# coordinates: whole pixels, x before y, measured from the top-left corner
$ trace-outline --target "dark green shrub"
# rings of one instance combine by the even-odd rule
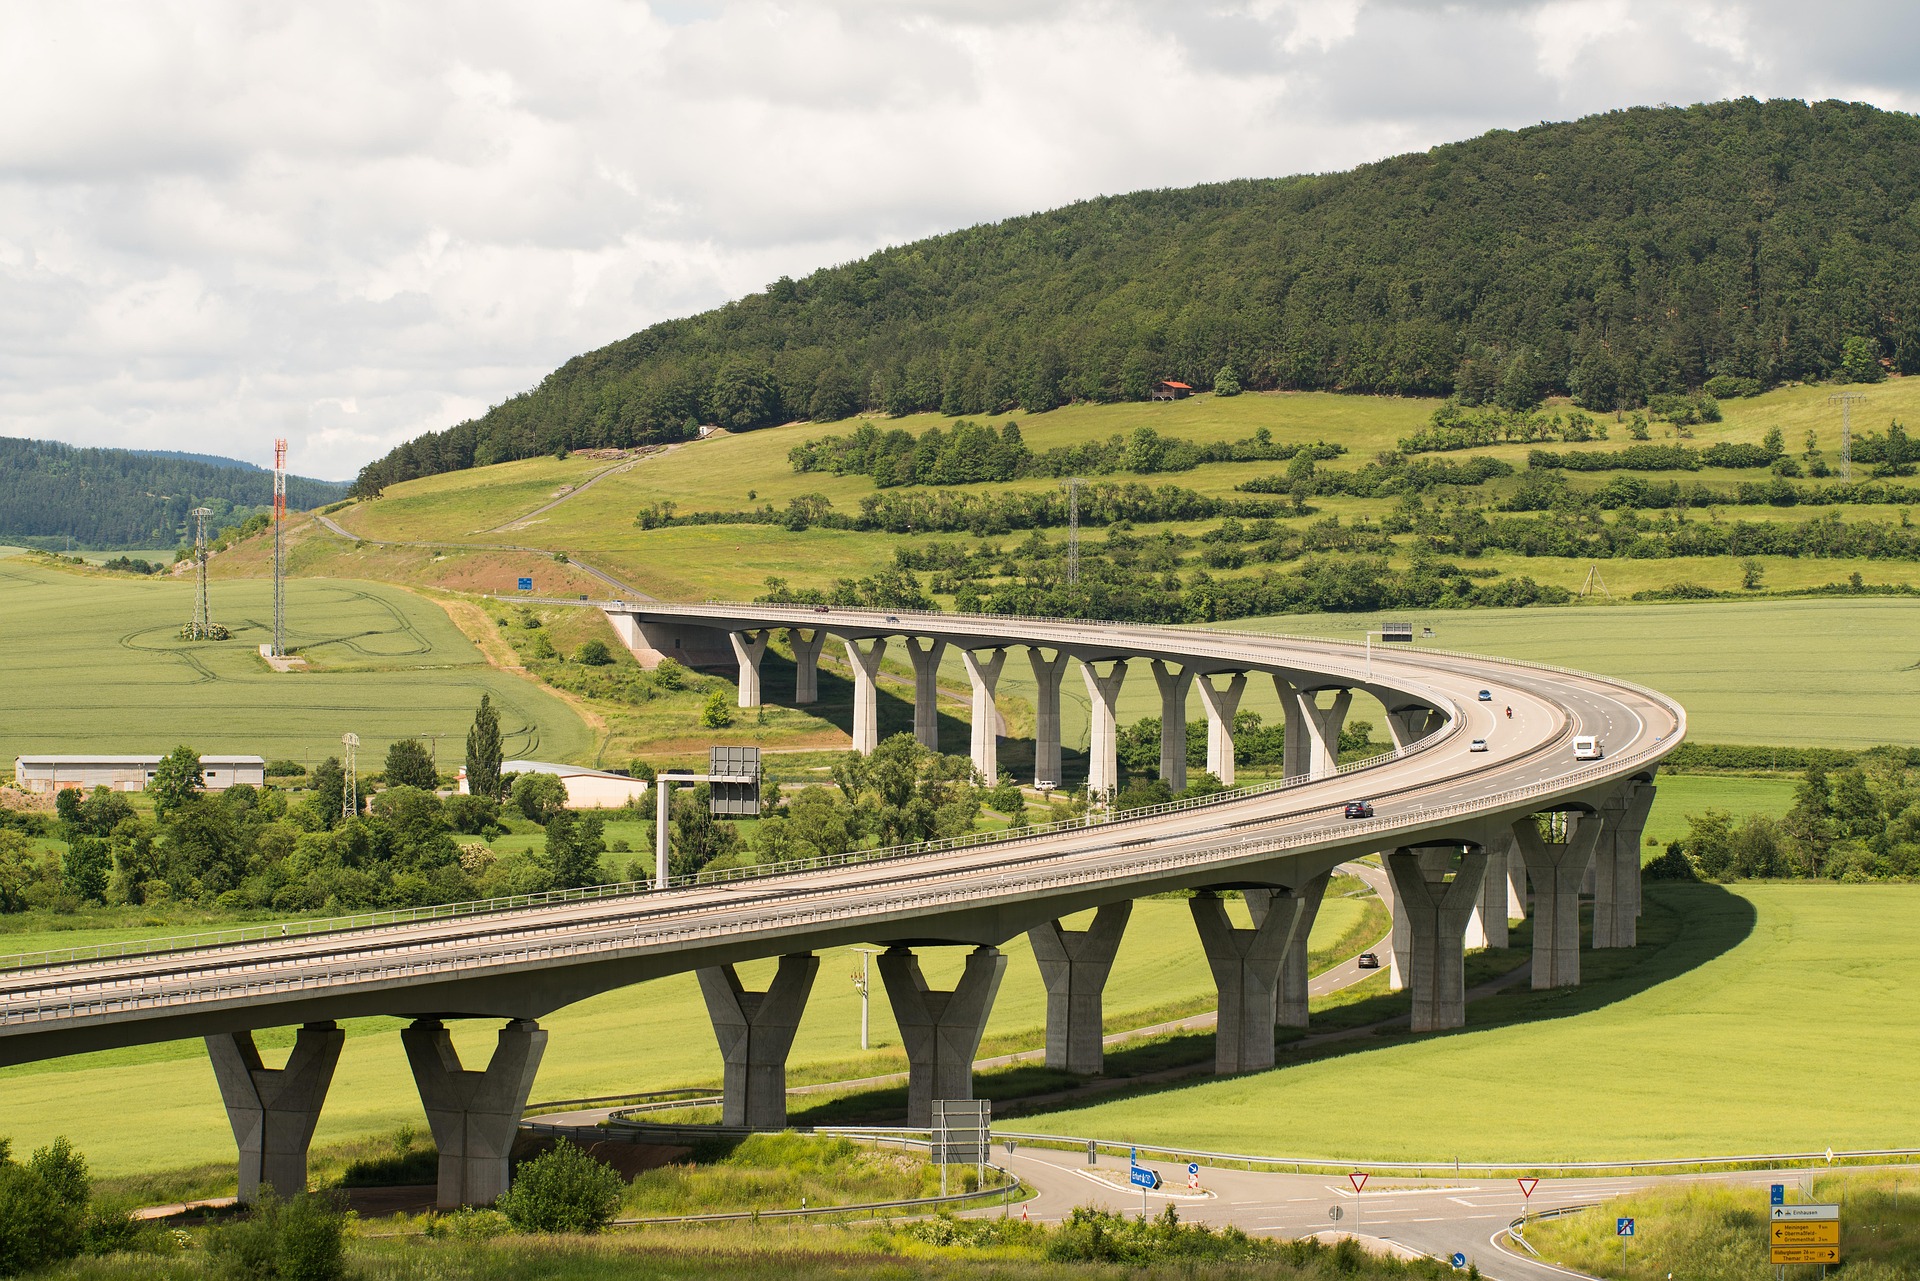
[[[521,1166],[509,1191],[498,1200],[497,1207],[518,1232],[598,1232],[612,1220],[620,1203],[623,1182],[616,1171],[563,1138],[548,1152]]]
[[[344,1276],[344,1214],[325,1197],[304,1193],[285,1203],[265,1192],[250,1214],[213,1232],[207,1247],[213,1275],[223,1281],[340,1281]]]
[[[589,666],[609,666],[614,660],[606,644],[598,639],[590,639],[579,647],[575,655],[576,661]]]

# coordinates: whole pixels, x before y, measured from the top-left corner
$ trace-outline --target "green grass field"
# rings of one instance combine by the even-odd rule
[[[1851,886],[1768,883],[1733,887],[1649,885],[1648,914],[1673,913],[1619,976],[1541,1000],[1524,991],[1475,1005],[1478,1028],[1350,1052],[1298,1066],[1047,1115],[1022,1123],[1029,1130],[1259,1154],[1445,1161],[1452,1158],[1512,1161],[1649,1158],[1901,1145],[1920,1123],[1920,1098],[1900,1087],[1920,1053],[1920,1027],[1912,1018],[1907,976],[1920,960],[1920,885]],[[1524,1008],[1530,1021],[1490,1026]]]
[[[1796,781],[1791,777],[1771,778],[1735,777],[1706,774],[1661,774],[1657,780],[1656,798],[1643,834],[1658,844],[1642,847],[1643,862],[1661,856],[1667,842],[1686,835],[1687,816],[1703,814],[1709,808],[1726,812],[1739,820],[1758,813],[1782,817],[1792,805]]]
[[[232,1160],[232,1141],[202,1044],[186,1041],[0,1069],[0,1129],[23,1152],[66,1133],[102,1175],[130,1174]],[[541,1020],[552,1035],[535,1089],[536,1098],[560,1099],[719,1082],[720,1060],[693,974],[686,974],[593,997]],[[1148,900],[1137,905],[1106,991],[1107,1026],[1119,1030],[1212,1007],[1213,986],[1184,901]],[[859,1050],[859,998],[850,981],[860,958],[848,948],[826,953],[791,1058],[794,1081],[833,1080],[904,1070],[904,1058],[876,970],[871,1014],[874,1051]],[[424,1132],[423,1116],[392,1018],[353,1021],[315,1143],[338,1143],[411,1125]],[[1024,936],[1008,942],[1009,967],[988,1028],[989,1053],[1039,1045],[1045,1018],[1045,996]],[[1311,946],[1327,948],[1362,919],[1362,900],[1330,897],[1316,922]],[[483,1063],[499,1025],[489,1021],[456,1025],[456,1041],[468,1064]],[[965,951],[943,947],[923,952],[925,972],[935,987],[957,980]],[[741,967],[750,986],[765,983],[777,962],[765,961]],[[290,1029],[262,1036],[262,1045],[290,1046]],[[77,932],[59,940],[63,946],[81,941]]]
[[[438,732],[441,763],[459,762],[478,696],[485,691],[501,709],[509,754],[566,759],[592,751],[590,728],[566,704],[537,684],[494,669],[436,605],[401,589],[380,583],[293,579],[288,583],[287,616],[290,642],[315,665],[311,672],[273,673],[258,655],[258,645],[271,639],[271,584],[256,580],[218,580],[210,591],[214,617],[234,631],[228,642],[182,642],[177,633],[194,608],[190,579],[140,580],[56,572],[15,559],[0,561],[0,647],[8,677],[0,691],[0,761],[31,752],[162,752],[185,741],[204,751],[233,751],[314,763],[338,751],[341,734],[355,731],[372,758],[396,738]]]

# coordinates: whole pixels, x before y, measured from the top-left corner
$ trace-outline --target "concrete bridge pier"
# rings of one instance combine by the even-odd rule
[[[1208,728],[1206,769],[1224,784],[1231,786],[1235,780],[1233,722],[1246,687],[1246,673],[1232,673],[1229,683],[1223,688],[1214,686],[1212,675],[1200,675],[1196,684],[1201,695]]]
[[[1310,745],[1309,776],[1314,779],[1332,776],[1338,771],[1339,739],[1352,701],[1352,690],[1343,688],[1337,690],[1331,703],[1325,709],[1318,705],[1316,691],[1304,691],[1301,696],[1301,708],[1307,727]]]
[[[1594,949],[1637,947],[1637,923],[1641,883],[1640,845],[1655,790],[1651,784],[1627,782],[1603,808],[1601,822],[1604,830],[1596,845],[1594,910],[1591,945]]]
[[[938,671],[947,643],[944,639],[924,639],[908,636],[903,639],[915,672],[914,733],[917,742],[937,752],[940,746],[938,732]]]
[[[484,1071],[465,1070],[441,1020],[429,1018],[417,1020],[400,1034],[439,1153],[437,1205],[441,1208],[490,1204],[508,1189],[511,1149],[549,1035],[532,1020],[513,1019],[500,1031],[495,1051]]]
[[[1133,905],[1129,899],[1100,907],[1087,931],[1067,931],[1058,919],[1032,928],[1028,934],[1047,994],[1046,1066],[1084,1075],[1100,1073],[1103,1063],[1103,991]]]
[[[1438,729],[1444,718],[1433,708],[1417,703],[1392,707],[1387,713],[1387,728],[1394,748],[1403,750]]]
[[[855,638],[844,638],[844,646],[853,675],[854,691],[852,750],[869,755],[878,747],[877,703],[877,678],[887,645],[885,636],[872,639],[868,649],[863,652]]]
[[[310,1141],[344,1043],[344,1032],[328,1021],[302,1025],[284,1068],[266,1069],[250,1032],[211,1035],[204,1038],[239,1151],[238,1195],[241,1202],[252,1203],[264,1185],[284,1200],[306,1192]]]
[[[984,783],[991,787],[998,779],[997,752],[999,718],[994,699],[998,679],[1004,666],[1006,650],[994,649],[984,659],[977,651],[961,650],[961,656],[972,687],[970,753],[975,769]]]
[[[1332,875],[1330,871],[1310,879],[1296,890],[1285,892],[1254,889],[1244,891],[1251,916],[1256,926],[1262,924],[1275,898],[1297,898],[1299,915],[1282,962],[1276,998],[1275,1025],[1281,1027],[1307,1027],[1309,1023],[1309,936]]]
[[[1215,1074],[1225,1075],[1271,1068],[1275,1061],[1273,1034],[1279,978],[1291,938],[1300,917],[1303,901],[1290,896],[1270,898],[1263,919],[1253,928],[1234,927],[1221,900],[1215,893],[1203,891],[1188,902],[1218,991]]]
[[[1474,911],[1474,921],[1468,926],[1469,939],[1478,930],[1479,946],[1504,949],[1510,945],[1509,885],[1506,872],[1508,861],[1506,850],[1503,843],[1490,850],[1488,866],[1482,879],[1480,895]],[[1476,946],[1470,940],[1468,946]]]
[[[1303,696],[1288,677],[1275,672],[1272,678],[1283,713],[1283,778],[1288,779],[1306,778],[1312,761],[1305,713],[1302,709]]]
[[[1116,712],[1118,698],[1127,668],[1126,659],[1115,660],[1105,677],[1096,672],[1095,660],[1080,659],[1082,671],[1090,702],[1090,740],[1088,790],[1092,798],[1108,797],[1116,790],[1118,781]]]
[[[1566,843],[1551,843],[1545,840],[1531,815],[1515,821],[1513,831],[1533,888],[1533,951],[1532,986],[1535,990],[1579,985],[1580,925],[1580,888],[1604,825],[1596,820],[1574,825]]]
[[[760,665],[772,632],[766,631],[754,632],[732,632],[728,634],[739,668],[738,689],[738,707],[743,708],[758,708],[761,704]]]
[[[1502,860],[1507,888],[1507,909],[1509,923],[1525,919],[1530,913],[1530,902],[1525,858],[1516,839],[1510,839]],[[1495,871],[1490,870],[1489,875],[1496,875]]]
[[[960,982],[950,993],[929,989],[914,951],[903,945],[894,945],[877,957],[877,964],[909,1058],[908,1125],[931,1125],[933,1099],[972,1099],[972,1064],[1006,967],[1006,957],[996,946],[978,946],[968,955]]]
[[[1379,860],[1386,877],[1381,896],[1390,914],[1391,930],[1388,942],[1387,972],[1389,992],[1397,992],[1406,988],[1411,970],[1411,936],[1405,904],[1396,889],[1395,882],[1388,865],[1389,851],[1380,851]]]
[[[1034,785],[1043,789],[1057,787],[1061,781],[1060,688],[1068,655],[1056,649],[1052,658],[1045,658],[1040,647],[1029,647],[1028,656],[1037,687]]]
[[[775,978],[765,993],[746,991],[733,965],[701,968],[697,975],[724,1062],[722,1124],[764,1130],[782,1130],[786,1123],[786,1062],[820,964],[812,952],[782,955]]]
[[[1179,792],[1187,787],[1186,704],[1193,677],[1192,668],[1173,668],[1160,658],[1152,661],[1152,670],[1161,699],[1161,718],[1160,753],[1158,776],[1172,791]]]
[[[1412,1030],[1418,1032],[1448,1029],[1465,1024],[1464,937],[1469,918],[1473,915],[1490,856],[1481,848],[1458,853],[1452,848],[1416,850],[1401,848],[1387,855],[1388,871],[1395,885],[1397,901],[1405,905],[1411,945]]]
[[[817,630],[805,638],[800,628],[789,628],[788,636],[795,660],[795,705],[814,704],[818,699],[818,659],[827,639],[827,633]]]

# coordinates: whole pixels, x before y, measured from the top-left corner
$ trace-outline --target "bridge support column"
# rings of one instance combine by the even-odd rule
[[[914,734],[917,741],[935,752],[939,751],[938,720],[938,670],[947,642],[943,639],[922,639],[909,636],[903,639],[915,671]]]
[[[1389,851],[1380,851],[1379,858],[1382,871],[1386,874],[1381,896],[1390,913],[1391,929],[1389,939],[1387,965],[1389,992],[1399,992],[1407,986],[1411,969],[1411,937],[1406,908],[1397,890],[1389,865]]]
[[[1627,782],[1603,808],[1601,822],[1603,830],[1596,845],[1595,901],[1591,945],[1594,949],[1637,947],[1637,923],[1641,868],[1640,845],[1654,793],[1652,785]]]
[[[853,675],[854,691],[852,750],[869,755],[876,749],[878,741],[877,702],[877,677],[887,645],[885,636],[873,639],[868,650],[863,652],[854,638],[844,638],[844,646]]]
[[[754,632],[730,632],[729,639],[739,667],[738,692],[738,706],[742,708],[755,708],[761,705],[760,667],[771,633],[767,631]]]
[[[238,1195],[241,1202],[254,1203],[264,1185],[284,1200],[306,1192],[310,1141],[344,1042],[344,1034],[333,1021],[306,1024],[299,1029],[293,1049],[283,1069],[265,1068],[250,1032],[211,1035],[204,1038],[239,1151]]]
[[[1503,949],[1509,946],[1509,887],[1506,873],[1508,860],[1503,846],[1496,852],[1490,850],[1488,868],[1482,878],[1480,895],[1474,911],[1474,921],[1469,926],[1469,947],[1477,945],[1470,940],[1477,929],[1480,936],[1478,946]]]
[[[975,768],[984,783],[991,787],[998,779],[997,752],[999,715],[993,698],[1006,656],[1005,649],[994,649],[986,659],[971,650],[961,650],[961,656],[972,687],[970,754]]]
[[[1434,731],[1438,726],[1437,722],[1442,719],[1434,709],[1421,704],[1410,704],[1387,711],[1387,727],[1395,749],[1403,750]]]
[[[1234,927],[1221,900],[1215,893],[1203,892],[1188,901],[1218,992],[1215,1072],[1222,1075],[1267,1069],[1273,1067],[1276,994],[1282,966],[1304,903],[1299,898],[1275,896],[1270,899],[1264,917],[1254,929]]]
[[[510,1150],[549,1035],[532,1020],[512,1020],[500,1031],[496,1049],[485,1071],[464,1070],[446,1027],[437,1019],[420,1019],[400,1033],[439,1153],[437,1205],[441,1208],[490,1204],[508,1189]]]
[[[1161,723],[1159,777],[1173,792],[1183,791],[1187,785],[1186,703],[1193,676],[1191,669],[1172,669],[1164,660],[1156,659],[1152,663],[1152,670],[1161,699]]]
[[[1263,922],[1275,898],[1293,898],[1299,901],[1299,915],[1282,962],[1276,998],[1275,1025],[1281,1027],[1306,1027],[1309,1023],[1309,936],[1332,875],[1329,871],[1310,879],[1295,891],[1287,893],[1249,889],[1245,893],[1251,916],[1256,926]]]
[[[813,704],[818,701],[818,658],[827,639],[827,633],[815,629],[810,637],[803,638],[800,628],[790,628],[788,636],[795,660],[795,705]]]
[[[1126,900],[1100,907],[1087,931],[1067,931],[1057,919],[1027,931],[1047,994],[1046,1066],[1086,1076],[1100,1072],[1103,1064],[1103,991],[1133,905]]]
[[[970,1099],[972,1095],[972,1064],[1006,966],[1006,956],[996,947],[978,946],[968,955],[961,980],[952,992],[937,992],[928,988],[917,956],[906,946],[894,945],[876,959],[909,1058],[908,1125],[931,1125],[933,1099]]]
[[[1273,681],[1283,712],[1283,778],[1288,779],[1302,779],[1308,776],[1312,758],[1306,720],[1301,704],[1307,697],[1296,689],[1286,676],[1275,672]]]
[[[1508,889],[1507,907],[1509,923],[1525,919],[1530,913],[1527,872],[1525,860],[1517,840],[1513,839],[1508,842],[1504,858],[1505,877]]]
[[[1395,883],[1397,899],[1405,904],[1411,939],[1412,1031],[1421,1032],[1459,1027],[1465,1024],[1464,933],[1478,900],[1489,857],[1485,850],[1473,850],[1457,855],[1445,850],[1435,859],[1409,849],[1397,849],[1387,856],[1388,871]]]
[[[775,978],[764,994],[745,991],[733,965],[702,968],[696,972],[724,1062],[722,1124],[764,1130],[782,1130],[786,1123],[786,1061],[820,963],[812,953],[782,955]]]
[[[1117,701],[1127,668],[1126,660],[1115,660],[1106,677],[1098,675],[1093,661],[1081,659],[1081,667],[1090,702],[1089,796],[1097,798],[1109,797],[1118,786],[1116,714]]]
[[[1307,724],[1310,746],[1309,776],[1314,779],[1332,776],[1338,771],[1339,738],[1351,703],[1352,693],[1350,689],[1337,690],[1331,705],[1321,708],[1313,691],[1301,694],[1302,711]]]
[[[1222,783],[1230,786],[1235,782],[1233,724],[1246,684],[1246,673],[1234,673],[1225,688],[1216,687],[1210,675],[1201,675],[1195,683],[1202,697],[1208,728],[1206,769]]]
[[[1037,647],[1029,647],[1028,656],[1037,687],[1034,780],[1036,787],[1045,789],[1057,787],[1061,781],[1060,688],[1068,655],[1057,650],[1051,659],[1043,657],[1043,651]]]
[[[1513,831],[1533,887],[1533,940],[1532,987],[1537,990],[1579,985],[1580,925],[1580,887],[1604,824],[1595,821],[1576,824],[1566,843],[1548,843],[1531,815],[1515,821]]]

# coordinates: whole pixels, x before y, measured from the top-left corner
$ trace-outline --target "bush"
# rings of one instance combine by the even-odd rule
[[[1707,395],[1716,399],[1743,398],[1759,395],[1762,389],[1761,384],[1758,379],[1728,375],[1718,375],[1707,380],[1703,388]]]
[[[618,1173],[564,1138],[550,1151],[521,1166],[509,1191],[501,1197],[496,1206],[517,1231],[591,1233],[601,1230],[612,1220],[621,1200],[622,1182]]]
[[[514,780],[511,793],[513,803],[523,816],[532,821],[544,824],[566,807],[567,797],[566,786],[556,775],[540,773],[528,773],[517,776]]]
[[[344,1214],[325,1197],[304,1193],[284,1203],[266,1191],[247,1217],[219,1229],[209,1238],[208,1249],[213,1275],[225,1281],[337,1281],[344,1276]]]
[[[442,812],[448,826],[453,832],[468,835],[481,835],[499,824],[500,804],[492,798],[472,795],[454,795],[444,800]]]
[[[716,689],[707,698],[702,708],[700,716],[700,724],[707,728],[723,728],[731,725],[733,718],[726,691],[722,689]]]
[[[288,777],[292,778],[305,777],[308,771],[306,765],[290,760],[277,760],[268,762],[265,768],[265,774],[270,777]]]
[[[606,666],[613,663],[614,659],[606,644],[598,639],[590,639],[582,644],[575,653],[576,662],[591,666]]]

